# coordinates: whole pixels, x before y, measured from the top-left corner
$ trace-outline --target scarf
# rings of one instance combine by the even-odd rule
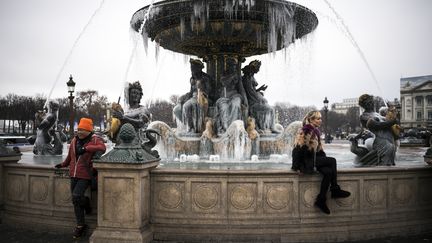
[[[316,136],[317,137],[319,142],[320,142],[320,131],[319,129],[314,127],[314,126],[310,124],[307,124],[302,127],[302,129],[304,134],[312,134],[312,137]]]

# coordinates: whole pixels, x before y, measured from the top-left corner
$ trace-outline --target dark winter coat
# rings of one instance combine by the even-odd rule
[[[65,160],[61,165],[63,167],[69,166],[69,171],[70,177],[73,177],[82,179],[86,179],[90,180],[92,176],[88,173],[93,171],[92,156],[97,152],[105,153],[106,149],[105,145],[103,141],[99,136],[93,134],[87,139],[83,139],[85,140],[83,144],[79,143],[79,139],[75,136],[71,141],[68,154]],[[82,146],[85,148],[85,152],[81,155],[76,156],[77,147],[79,147]]]
[[[309,174],[314,172],[316,157],[325,157],[326,155],[323,150],[320,138],[320,133],[318,129],[308,124],[299,130],[296,136],[292,153],[292,170],[298,171]]]

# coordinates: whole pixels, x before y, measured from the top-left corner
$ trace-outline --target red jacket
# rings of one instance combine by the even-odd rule
[[[76,153],[75,148],[76,150],[77,137],[74,137],[71,142],[70,145],[67,157],[61,165],[63,167],[69,166],[69,171],[70,177],[73,177],[83,179],[91,179],[91,175],[89,175],[89,171],[92,172],[93,170],[93,165],[91,160],[95,152],[100,151],[104,153],[106,149],[105,145],[102,139],[96,135],[93,134],[91,138],[87,143],[83,145],[86,152],[79,157],[77,162],[76,157]]]

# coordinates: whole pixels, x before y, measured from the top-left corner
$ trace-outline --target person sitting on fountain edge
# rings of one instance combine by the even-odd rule
[[[85,223],[85,214],[91,214],[90,199],[84,196],[85,191],[91,184],[91,180],[94,171],[92,161],[92,157],[97,153],[104,153],[106,149],[103,139],[93,133],[93,123],[92,119],[86,118],[81,118],[78,127],[77,135],[73,139],[72,138],[67,156],[63,163],[55,165],[55,168],[69,167],[69,174],[71,178],[71,189],[73,206],[77,224],[74,233],[73,238],[80,238],[88,227]]]
[[[333,198],[344,198],[350,196],[350,192],[342,190],[337,183],[337,170],[336,159],[332,157],[327,157],[323,149],[321,141],[319,128],[322,122],[320,111],[311,111],[303,118],[303,127],[298,132],[296,136],[292,153],[292,170],[299,171],[300,174],[307,173],[309,174],[314,172],[315,167],[323,176],[320,188],[320,191],[317,197],[314,205],[326,214],[330,214],[330,211],[326,203],[326,197],[330,184],[331,196]]]

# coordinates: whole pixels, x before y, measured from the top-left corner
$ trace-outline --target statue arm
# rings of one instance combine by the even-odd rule
[[[130,123],[135,127],[141,127],[150,120],[149,119],[146,114],[142,116],[141,115],[138,119],[133,117],[123,116],[122,123]]]
[[[118,119],[120,120],[122,124],[129,123],[130,123],[135,127],[142,127],[145,123],[149,121],[149,118],[145,115],[141,116],[141,115],[137,118],[125,115],[122,112],[116,111],[113,112],[113,117]]]
[[[39,126],[40,129],[49,128],[53,123],[54,121],[55,123],[55,119],[53,115],[49,115],[44,119],[43,119]]]
[[[383,121],[381,122],[376,120],[372,118],[367,121],[366,125],[369,129],[376,130],[382,130],[388,128],[389,128],[395,124],[396,124],[397,121],[395,120]]]
[[[262,85],[257,89],[256,90],[257,92],[261,91],[265,91],[266,90],[268,86],[264,84]]]

